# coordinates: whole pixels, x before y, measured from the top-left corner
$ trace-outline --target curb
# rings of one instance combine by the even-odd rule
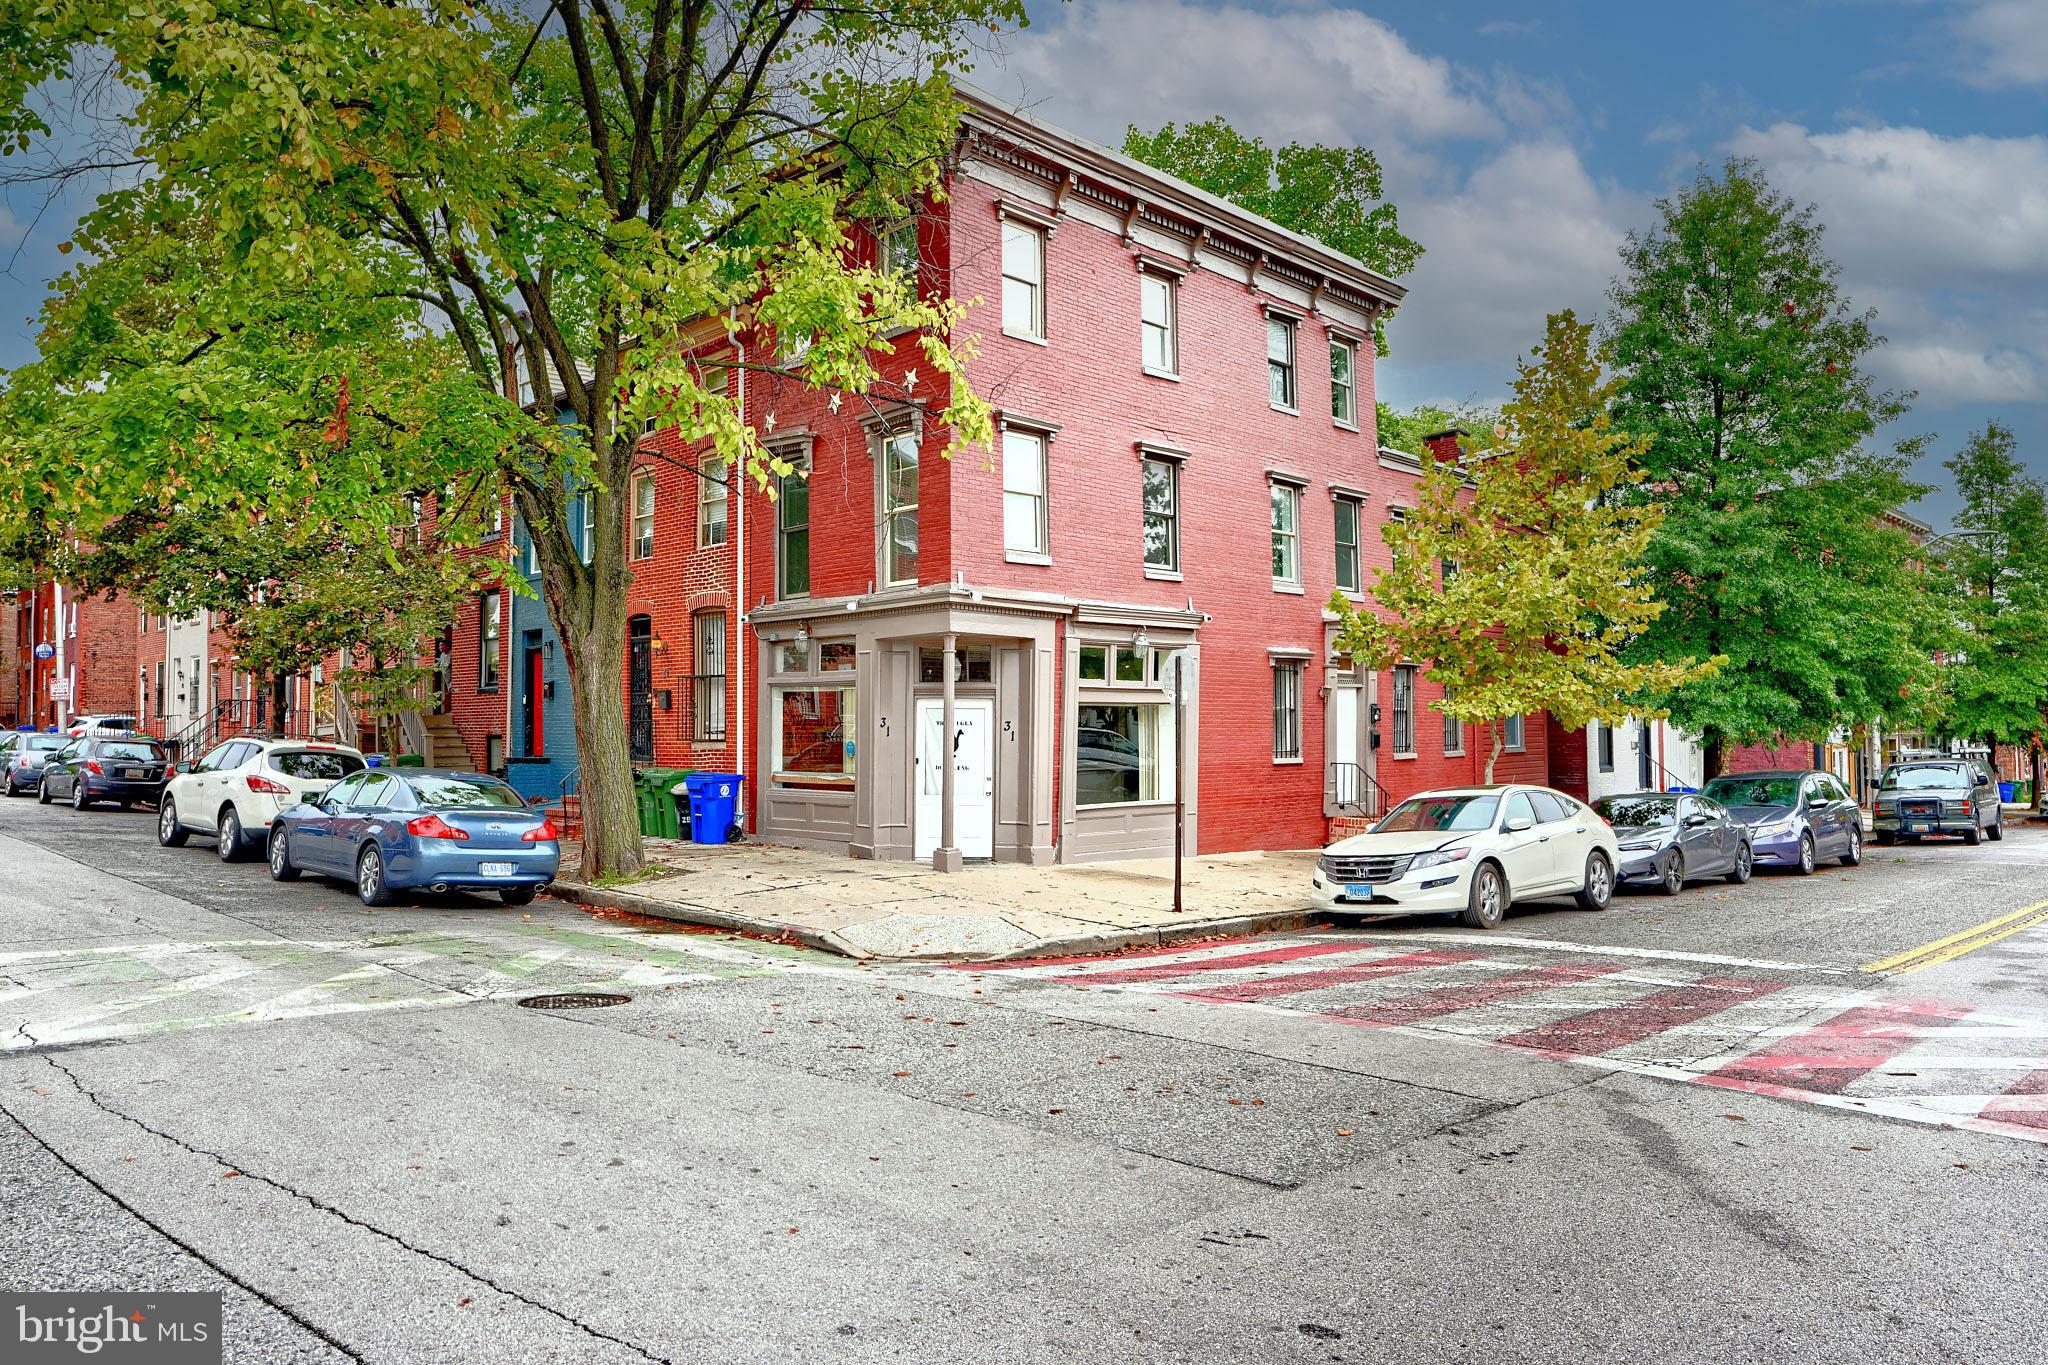
[[[998,954],[955,953],[885,957],[857,947],[832,932],[563,880],[551,884],[547,894],[570,903],[732,931],[782,941],[792,941],[859,962],[920,963],[991,963],[1108,953],[1131,948],[1161,947],[1196,939],[1225,938],[1303,929],[1333,922],[1329,916],[1311,909],[1287,910],[1119,930],[1105,930],[1042,940]]]
[[[660,900],[628,892],[600,888],[561,879],[550,885],[547,892],[555,898],[584,906],[625,912],[682,923],[724,929],[781,941],[794,941],[813,948],[859,961],[873,960],[873,955],[842,940],[830,932],[703,907]]]

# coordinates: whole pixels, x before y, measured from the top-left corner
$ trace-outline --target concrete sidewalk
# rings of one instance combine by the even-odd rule
[[[657,876],[604,889],[568,879],[556,883],[553,894],[578,903],[796,940],[857,959],[995,959],[1094,952],[1205,937],[1298,928],[1312,921],[1308,887],[1317,851],[1222,854],[1185,860],[1182,913],[1172,910],[1172,862],[1165,858],[1042,868],[1007,863],[971,865],[958,875],[939,874],[922,864],[863,860],[759,843],[715,847],[649,839],[648,854]]]

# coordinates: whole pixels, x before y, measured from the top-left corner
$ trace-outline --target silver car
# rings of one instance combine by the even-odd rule
[[[1606,796],[1592,803],[1594,810],[1614,828],[1620,851],[1619,882],[1654,885],[1663,895],[1676,895],[1688,880],[1720,875],[1736,885],[1749,882],[1753,868],[1753,852],[1748,827],[1711,799],[1700,795],[1646,791]]]
[[[78,742],[68,735],[36,732],[19,734],[6,752],[4,772],[0,772],[0,782],[4,782],[5,795],[12,797],[35,792],[39,787],[44,764],[51,755]]]
[[[1922,835],[1959,835],[1968,844],[1977,845],[1983,837],[1996,841],[2003,838],[2002,812],[1998,785],[1980,764],[1968,759],[1934,759],[1896,762],[1885,768],[1876,796],[1873,823],[1876,840],[1882,845],[1891,845],[1901,837],[1916,838]]]

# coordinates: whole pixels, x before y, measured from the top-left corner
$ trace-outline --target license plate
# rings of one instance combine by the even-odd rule
[[[483,862],[479,864],[479,875],[494,877],[509,876],[514,874],[517,870],[517,864],[510,862]]]
[[[1374,894],[1373,886],[1366,884],[1346,884],[1344,893],[1349,897],[1357,899],[1371,899]]]
[[[145,777],[145,771],[142,769],[131,769],[123,770],[123,777],[129,779],[141,779]]]

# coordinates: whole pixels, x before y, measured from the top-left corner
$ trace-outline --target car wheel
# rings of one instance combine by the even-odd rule
[[[1966,845],[1975,847],[1982,841],[1982,831],[1974,823],[1963,832],[1963,838]]]
[[[376,846],[372,845],[365,848],[359,857],[356,873],[356,883],[360,899],[366,906],[377,907],[393,904],[394,894],[385,883],[381,855]]]
[[[1852,867],[1859,866],[1863,855],[1863,835],[1860,828],[1851,828],[1848,849],[1840,858],[1841,865]]]
[[[157,836],[161,847],[181,847],[187,843],[188,833],[179,821],[173,799],[165,797],[160,807]]]
[[[2002,817],[1994,822],[1986,831],[1986,837],[1994,842],[2001,842],[2003,837]]]
[[[535,899],[536,887],[508,887],[500,891],[500,898],[505,905],[514,907],[528,905]]]
[[[82,777],[74,780],[70,795],[70,804],[74,810],[83,811],[93,804],[88,795]]]
[[[1891,847],[1896,845],[1898,837],[1895,833],[1880,831],[1875,834],[1875,839],[1880,847]]]
[[[1683,890],[1686,877],[1682,852],[1674,849],[1664,867],[1662,878],[1658,886],[1659,893],[1666,896],[1675,896]]]
[[[239,860],[244,850],[244,837],[238,814],[233,805],[223,808],[217,823],[217,855],[222,862],[231,862]]]
[[[300,878],[300,870],[291,863],[286,832],[282,825],[271,832],[268,856],[268,865],[271,878],[277,881],[292,881]]]
[[[1733,884],[1740,885],[1748,883],[1753,875],[1754,857],[1751,845],[1745,841],[1739,845],[1733,869],[1727,876],[1727,880]]]
[[[1483,929],[1497,928],[1503,920],[1509,901],[1509,892],[1502,874],[1497,866],[1487,861],[1474,872],[1467,908],[1460,915],[1460,922],[1468,927]]]
[[[1802,833],[1800,838],[1798,872],[1802,875],[1811,875],[1816,869],[1816,852],[1814,839],[1811,833]]]
[[[45,780],[38,783],[37,792],[37,799],[39,804],[47,805],[52,803],[54,799],[51,794],[47,781]]]
[[[1588,858],[1583,888],[1576,894],[1575,899],[1580,908],[1590,911],[1605,911],[1611,903],[1614,885],[1612,868],[1605,854],[1596,850]]]

